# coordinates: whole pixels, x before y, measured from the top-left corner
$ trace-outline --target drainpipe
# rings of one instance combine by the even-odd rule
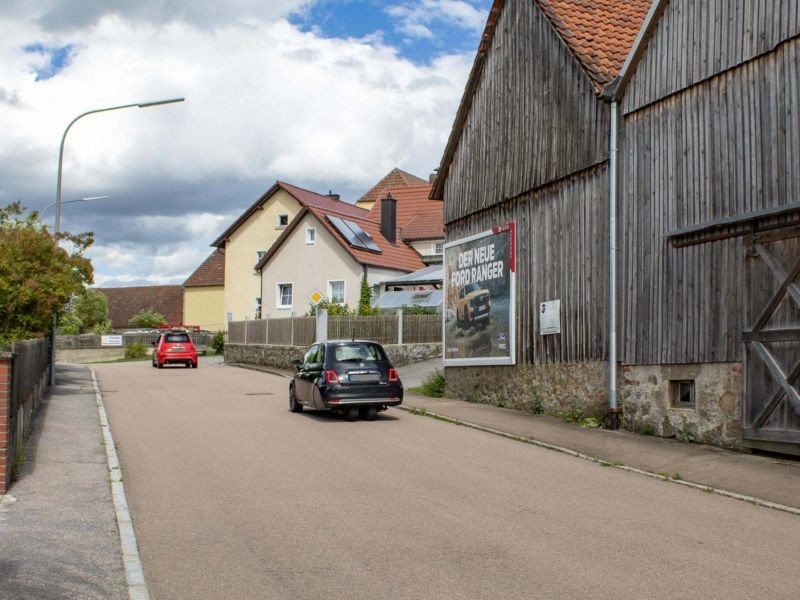
[[[617,402],[617,309],[617,233],[616,224],[617,202],[618,144],[617,133],[618,103],[612,100],[610,116],[610,169],[609,180],[610,184],[609,195],[609,343],[608,351],[609,355],[609,417],[611,430],[619,429],[621,412]]]

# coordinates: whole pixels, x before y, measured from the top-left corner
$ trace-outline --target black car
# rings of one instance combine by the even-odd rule
[[[344,414],[347,419],[353,421],[361,417],[366,420],[374,420],[378,412],[402,403],[403,387],[398,375],[380,344],[368,341],[353,340],[318,342],[309,348],[302,360],[291,361],[296,371],[289,388],[289,407],[292,412],[301,412],[304,407],[320,410],[330,410]]]

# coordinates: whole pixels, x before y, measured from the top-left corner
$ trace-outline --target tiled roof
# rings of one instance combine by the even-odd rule
[[[426,267],[416,251],[401,240],[398,228],[396,245],[392,245],[380,232],[380,223],[366,218],[354,218],[331,211],[325,211],[312,207],[311,210],[337,240],[359,263],[374,266],[411,272]],[[378,247],[382,250],[380,254],[357,248],[351,247],[325,217],[328,214],[347,219],[359,225],[371,236]]]
[[[292,196],[302,207],[311,206],[333,210],[355,217],[362,217],[366,214],[366,210],[343,201],[283,182],[278,181],[268,190],[219,236],[211,245],[220,248],[224,247],[229,237],[257,211],[273,194],[282,189]]]
[[[428,184],[428,182],[398,168],[394,168],[375,185],[360,198],[355,203],[373,203],[385,196],[387,190],[408,187],[424,185]]]
[[[369,218],[380,224],[381,216],[381,204],[380,200],[390,193],[396,201],[397,211],[397,225],[401,232],[401,239],[407,241],[444,238],[443,201],[429,199],[432,183],[419,186],[389,189],[378,198],[369,213]]]
[[[653,0],[535,0],[560,36],[575,55],[599,91],[616,77],[623,65],[649,10]]]
[[[602,93],[604,87],[611,83],[621,70],[654,0],[529,0],[538,6],[594,84],[597,94]],[[487,53],[506,0],[494,0],[487,21],[473,64],[438,171],[440,175],[435,182],[431,198],[442,198],[447,174],[481,77]]]
[[[184,283],[184,287],[207,286],[220,286],[224,285],[225,266],[225,254],[216,248],[212,253],[190,276]]]
[[[163,315],[170,325],[182,324],[183,318],[183,302],[184,294],[182,285],[166,285],[162,286],[142,286],[111,288],[95,288],[108,298],[109,318],[113,328],[125,328],[134,314],[144,309],[151,309]]]
[[[366,218],[359,218],[329,210],[308,206],[299,212],[256,266],[256,270],[262,269],[280,249],[283,243],[291,234],[307,214],[312,213],[320,223],[359,264],[407,272],[411,272],[425,267],[418,253],[399,238],[399,231],[396,245],[392,245],[380,232],[380,223]],[[382,252],[376,253],[350,246],[328,220],[327,215],[339,217],[353,222],[359,225],[371,236]]]

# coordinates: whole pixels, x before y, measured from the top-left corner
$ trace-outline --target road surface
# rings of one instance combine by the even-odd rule
[[[288,413],[285,378],[204,361],[198,369],[154,369],[146,362],[95,366],[123,464],[125,484],[147,578],[153,599],[314,598],[380,599],[551,598],[798,598],[797,566],[800,555],[800,517],[616,470],[558,453],[394,409],[379,415],[377,422],[348,422],[328,414]]]

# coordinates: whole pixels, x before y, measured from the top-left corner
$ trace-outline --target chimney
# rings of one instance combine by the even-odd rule
[[[438,174],[438,168],[436,168],[429,176],[428,180],[430,184],[434,184]]]
[[[340,201],[340,195],[338,194],[334,194],[331,189],[329,192],[327,195],[329,197],[333,199],[333,200]]]
[[[392,245],[396,245],[396,201],[389,192],[386,197],[381,200],[381,225],[380,229],[381,233]]]

